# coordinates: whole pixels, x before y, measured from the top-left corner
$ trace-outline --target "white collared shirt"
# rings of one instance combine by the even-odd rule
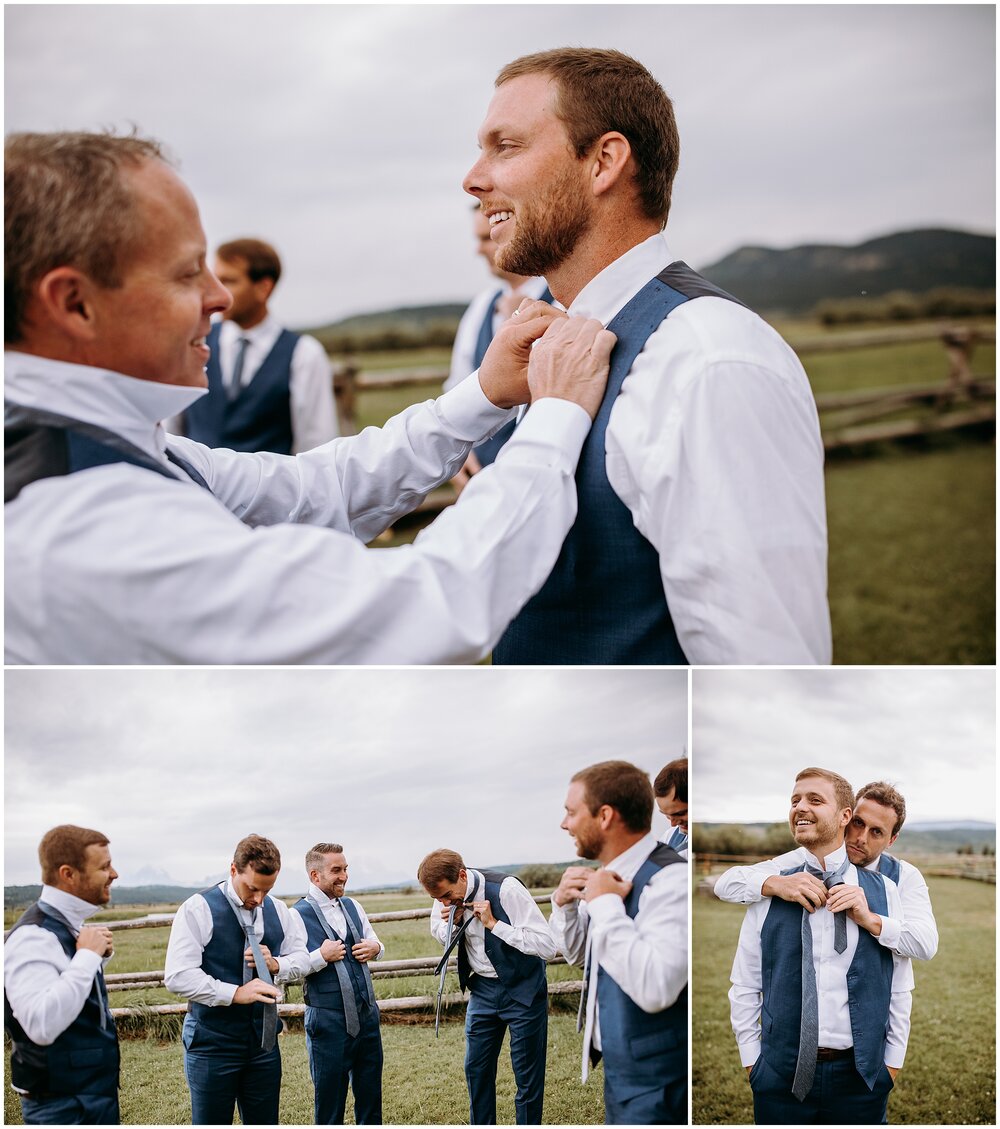
[[[315,885],[310,882],[308,894],[315,900],[329,925],[343,939],[346,934],[346,912],[341,905],[342,899],[331,899]],[[373,960],[381,960],[386,950],[375,933],[363,908],[356,900],[352,899],[362,925],[362,937],[357,939],[375,941],[379,946],[379,951]],[[321,954],[320,947],[309,952],[311,966],[310,971],[315,972],[325,968],[328,962]],[[299,911],[292,907],[295,916],[300,916]],[[355,931],[353,923],[351,929]]]
[[[589,948],[590,964],[582,1065],[583,1081],[589,1074],[589,1047],[601,1048],[597,979],[600,966],[643,1011],[654,1014],[673,1005],[687,983],[688,949],[688,905],[689,867],[676,863],[662,867],[647,883],[640,895],[636,918],[629,918],[622,899],[614,894],[603,894],[589,901],[573,900],[560,907],[553,901],[549,924],[555,943],[570,963],[583,965]],[[650,831],[605,867],[630,882],[659,842]]]
[[[91,993],[95,976],[111,957],[103,958],[89,949],[77,949],[71,958],[67,957],[57,937],[49,930],[37,925],[24,925],[12,932],[4,946],[4,989],[14,1015],[33,1044],[50,1046],[78,1017]],[[43,885],[39,900],[48,904],[64,916],[76,937],[88,918],[102,908],[52,886]]]
[[[898,859],[900,866],[898,888],[902,919],[882,915],[882,928],[877,941],[902,957],[923,960],[931,960],[938,948],[938,933],[927,886],[920,871],[910,863]],[[728,868],[716,881],[713,893],[722,900],[740,904],[750,904],[763,898],[762,887],[767,878],[804,864],[807,852],[799,847],[780,856],[751,865]],[[878,857],[864,869],[879,873],[879,861]]]
[[[475,356],[481,327],[490,304],[496,295],[505,295],[511,291],[510,283],[495,277],[490,286],[478,293],[463,314],[458,326],[452,350],[449,375],[443,389],[447,391],[476,371]],[[518,293],[523,298],[539,299],[546,289],[545,278],[531,278],[518,288]],[[502,323],[506,320],[499,310],[499,300],[494,308],[492,323],[494,336]]]
[[[853,1045],[848,996],[847,974],[857,948],[860,929],[850,917],[846,917],[847,945],[844,953],[837,953],[834,947],[835,916],[824,905],[809,915],[817,989],[819,1025],[818,1046],[845,1050]],[[731,976],[732,987],[729,993],[732,1024],[744,1067],[752,1065],[759,1057],[761,1048],[762,972],[761,930],[772,900],[766,898],[750,905],[743,922]],[[886,1065],[896,1068],[903,1066],[910,1025],[912,974],[909,961],[892,954],[893,968],[885,1059]],[[822,870],[835,870],[846,858],[846,848],[842,845],[825,856],[823,865],[808,851],[803,851],[806,864]],[[901,917],[899,894],[894,883],[885,881],[889,916]],[[849,864],[844,874],[844,884],[858,886],[857,869]]]
[[[338,436],[339,432],[333,389],[330,361],[320,342],[309,335],[299,335],[291,356],[289,378],[290,409],[293,440],[292,453],[297,454],[323,444]],[[223,319],[219,332],[219,361],[224,387],[228,386],[235,363],[241,337],[248,340],[241,377],[241,387],[246,387],[252,380],[278,340],[283,328],[271,314],[254,326],[246,330],[230,319]]]
[[[657,549],[664,591],[680,644],[690,664],[828,664],[831,660],[831,637],[827,595],[827,547],[822,444],[815,402],[805,372],[791,348],[762,319],[736,303],[716,297],[700,297],[682,304],[655,330],[632,366],[612,409],[606,433],[606,470],[611,486],[632,514],[637,528]],[[674,260],[663,235],[655,235],[628,251],[589,282],[569,307],[570,315],[596,318],[607,326],[631,297]]]
[[[501,884],[499,893],[500,903],[510,920],[510,924],[497,920],[492,929],[494,937],[526,955],[540,957],[546,961],[556,956],[556,949],[542,912],[525,886],[513,876],[506,876]],[[472,972],[488,978],[497,978],[497,973],[486,952],[485,943],[485,926],[475,918],[465,932],[462,942],[465,946]],[[482,873],[468,868],[465,901],[486,900],[485,879]],[[430,930],[435,939],[444,946],[447,936],[447,920],[440,914],[445,905],[435,899],[430,918]],[[453,928],[458,929],[465,914],[471,914],[471,910],[456,910]]]
[[[172,924],[166,953],[164,983],[168,990],[186,999],[212,1006],[230,1006],[237,989],[244,981],[228,982],[210,976],[201,969],[204,949],[211,939],[214,931],[211,907],[200,893],[187,899],[177,910]],[[306,945],[305,929],[299,914],[293,914],[282,900],[266,895],[276,911],[284,936],[279,952],[270,954],[278,960],[278,971],[273,977],[276,984],[299,980],[312,970]],[[243,924],[251,924],[259,941],[264,935],[263,906],[251,912],[244,907],[230,880],[218,883]]]
[[[505,424],[511,414],[492,405],[474,379],[435,400],[412,406],[379,429],[373,428],[294,457],[212,450],[184,438],[168,437],[158,421],[182,411],[205,390],[177,387],[16,353],[6,353],[6,399],[14,404],[43,409],[106,428],[156,458],[181,484],[121,462],[33,483],[5,507],[6,651],[7,663],[106,664],[459,663],[480,660],[550,571],[576,512],[575,466],[590,424],[586,411],[569,401],[546,397],[535,403],[503,459],[467,487],[458,503],[408,546],[372,551],[365,544],[460,468],[472,446]],[[215,496],[194,484],[165,458],[166,443],[205,477]]]

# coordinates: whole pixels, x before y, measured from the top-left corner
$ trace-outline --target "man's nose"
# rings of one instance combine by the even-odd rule
[[[484,155],[481,155],[468,172],[463,180],[462,188],[468,193],[478,197],[488,190],[489,182],[486,172]]]

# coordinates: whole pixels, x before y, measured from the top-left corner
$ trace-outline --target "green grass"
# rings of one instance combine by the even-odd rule
[[[944,350],[937,341],[922,342],[848,350],[836,353],[802,354],[802,362],[808,374],[813,391],[817,394],[942,381],[947,368]],[[978,345],[972,356],[973,373],[995,374],[995,345]]]
[[[940,949],[932,962],[916,962],[911,1031],[906,1061],[889,1102],[889,1121],[905,1124],[995,1124],[995,889],[982,883],[934,877],[928,881],[940,936]],[[692,1083],[695,1124],[752,1124],[752,1100],[729,1020],[729,977],[744,909],[699,894],[693,901]]]

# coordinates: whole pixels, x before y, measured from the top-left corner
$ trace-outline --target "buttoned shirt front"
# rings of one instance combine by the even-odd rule
[[[341,899],[332,899],[311,882],[309,888],[309,895],[319,906],[324,918],[340,938],[346,938],[347,926],[346,912],[341,903]],[[379,953],[372,959],[381,960],[386,950],[375,933],[363,908],[357,901],[352,899],[362,925],[362,936],[356,940],[374,941],[379,947]],[[326,967],[328,963],[321,954],[321,950],[318,948],[310,951],[311,972],[316,972]],[[298,916],[299,912],[293,908],[293,912]],[[355,928],[353,924],[350,929],[354,932]]]
[[[838,954],[834,947],[835,916],[824,905],[808,915],[816,976],[819,1025],[818,1046],[834,1049],[845,1049],[853,1046],[847,979],[847,974],[857,949],[860,927],[847,915],[847,945],[844,952]],[[741,930],[731,976],[732,987],[730,991],[731,1019],[743,1066],[751,1066],[759,1056],[761,1047],[762,973],[761,931],[770,905],[770,898],[749,905]],[[912,975],[909,961],[892,954],[893,968],[889,1015],[875,1020],[888,1023],[885,1063],[894,1068],[903,1066],[910,1025]],[[821,870],[835,870],[847,858],[843,844],[820,861],[808,851],[803,852],[806,864]],[[889,915],[896,918],[902,916],[898,892],[892,881],[885,881]],[[846,885],[858,886],[856,867],[848,865],[843,877]],[[780,991],[781,985],[774,985],[771,990]]]
[[[589,1073],[589,1047],[601,1048],[597,984],[598,968],[602,967],[639,1008],[653,1014],[673,1005],[687,983],[688,949],[688,906],[689,866],[675,862],[658,870],[642,890],[635,919],[628,916],[622,899],[611,892],[589,900],[573,900],[560,907],[553,901],[549,923],[556,945],[570,963],[585,965],[589,951],[589,977],[582,1063],[583,1080]],[[649,832],[604,866],[630,883],[659,841]]]
[[[503,425],[511,414],[490,404],[476,379],[401,413],[384,425],[295,456],[213,450],[179,437],[168,437],[158,421],[182,411],[205,390],[160,384],[97,369],[8,352],[5,397],[15,405],[41,409],[110,430],[152,457],[181,483],[121,462],[33,482],[5,506],[6,656],[7,663],[470,663],[485,655],[523,603],[543,584],[576,514],[575,465],[591,422],[582,407],[561,399],[544,398],[535,403],[503,459],[468,486],[459,502],[407,547],[370,551],[365,544],[460,468],[472,446]],[[167,444],[206,478],[212,493],[196,485],[166,459]]]
[[[77,949],[71,958],[66,955],[58,938],[49,930],[37,925],[26,924],[13,931],[4,945],[4,989],[14,1015],[33,1044],[50,1046],[78,1017],[91,993],[95,977],[111,957],[103,958],[90,949]],[[39,900],[51,906],[65,918],[74,936],[78,936],[87,919],[102,908],[55,887],[43,885]]]
[[[199,894],[187,899],[177,910],[172,925],[166,954],[164,980],[167,989],[184,998],[210,1006],[229,1006],[242,982],[228,982],[210,976],[201,969],[204,950],[215,932],[212,911],[206,899]],[[311,969],[310,956],[306,947],[305,929],[300,917],[291,912],[282,900],[267,895],[277,914],[284,936],[279,953],[270,954],[277,960],[278,970],[272,977],[276,984],[302,979]],[[244,907],[229,879],[219,884],[241,923],[252,928],[259,941],[264,935],[263,907],[251,911]]]

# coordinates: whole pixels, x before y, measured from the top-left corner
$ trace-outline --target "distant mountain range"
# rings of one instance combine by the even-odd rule
[[[954,853],[960,848],[972,847],[975,853],[980,853],[983,847],[996,848],[996,824],[983,821],[956,821],[923,821],[905,824],[896,843],[892,848],[893,852],[936,853]],[[734,825],[762,834],[777,825],[773,823],[729,823],[713,822],[695,825],[695,838],[697,842],[697,827],[703,827],[706,831]]]
[[[827,244],[804,245],[782,250],[758,246],[744,246],[712,265],[698,268],[703,275],[759,312],[799,314],[808,312],[820,301],[830,298],[876,297],[901,289],[918,295],[939,288],[994,289],[996,284],[996,236],[943,229],[921,229],[885,235],[854,246]],[[422,331],[434,323],[455,325],[466,306],[461,302],[364,313],[307,331],[315,334],[365,332],[391,328],[401,332]]]

